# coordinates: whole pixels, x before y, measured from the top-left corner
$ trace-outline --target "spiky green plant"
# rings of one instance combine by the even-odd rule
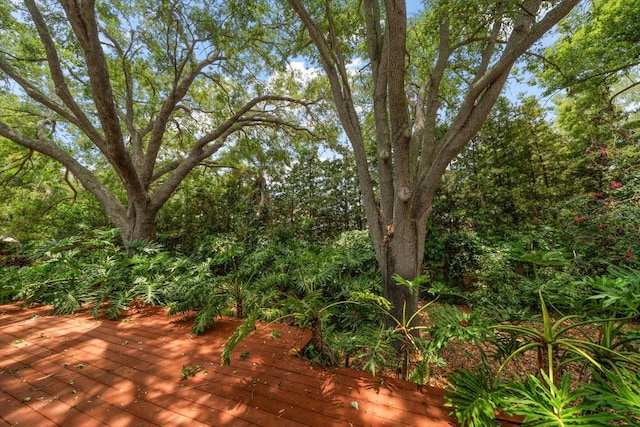
[[[588,398],[597,408],[610,410],[614,413],[617,420],[617,425],[640,426],[640,373],[623,370],[615,371],[593,372],[594,381],[584,385],[584,389],[589,392]]]
[[[606,411],[597,411],[597,406],[593,400],[588,399],[591,391],[581,388],[571,389],[571,377],[569,373],[565,373],[557,385],[542,371],[542,379],[530,375],[523,381],[518,380],[506,384],[503,409],[514,415],[519,415],[524,417],[523,425],[534,427],[604,426],[619,418],[614,414]]]
[[[452,375],[450,379],[455,387],[447,398],[450,406],[454,407],[454,413],[462,424],[475,426],[489,425],[490,407],[525,417],[525,425],[542,426],[604,425],[616,421],[635,420],[627,406],[633,408],[636,389],[637,373],[640,368],[640,357],[636,352],[623,350],[640,338],[636,333],[623,332],[623,325],[634,316],[616,317],[617,311],[597,310],[593,307],[587,314],[568,315],[553,321],[540,291],[542,321],[540,325],[499,324],[489,326],[490,330],[506,332],[506,344],[497,338],[505,338],[505,334],[495,333],[493,343],[502,348],[503,360],[496,372],[485,371],[483,380],[469,371]],[[538,352],[538,374],[503,385],[501,373],[512,360],[528,351]],[[567,365],[582,366],[583,370],[593,373],[588,383],[571,383],[570,375],[561,371]],[[594,339],[583,330],[599,326],[600,332],[598,339]],[[491,390],[492,400],[486,400],[487,390]],[[485,381],[491,381],[491,387],[486,387]],[[595,318],[596,314],[611,316]],[[610,400],[600,397],[609,395]]]

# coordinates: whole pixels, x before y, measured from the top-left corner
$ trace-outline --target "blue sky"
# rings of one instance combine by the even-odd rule
[[[406,1],[407,13],[409,16],[421,9],[422,5],[422,1],[420,0],[408,0]]]

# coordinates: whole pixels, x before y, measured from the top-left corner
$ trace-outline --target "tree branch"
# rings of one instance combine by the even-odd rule
[[[55,144],[49,140],[40,138],[40,139],[31,138],[14,130],[4,122],[0,120],[0,135],[15,143],[41,153],[57,161],[67,168],[96,199],[103,205],[110,220],[114,224],[119,227],[126,227],[127,221],[126,210],[118,198],[112,193],[95,177],[91,171]]]
[[[113,95],[107,62],[103,51],[95,13],[95,7],[94,0],[86,0],[79,2],[72,0],[59,0],[62,6],[74,32],[83,50],[94,102],[106,141],[107,157],[123,182],[132,201],[140,206],[147,203],[147,194],[124,143],[120,125],[119,117]]]
[[[430,77],[425,78],[426,92],[425,103],[425,107],[419,111],[424,111],[423,117],[417,116],[416,124],[418,127],[415,131],[413,144],[420,147],[420,161],[417,172],[417,187],[422,186],[420,182],[427,170],[429,170],[434,159],[434,154],[437,149],[437,142],[434,132],[425,132],[425,129],[431,130],[436,129],[438,114],[440,103],[440,86],[444,77],[452,50],[450,46],[451,41],[450,36],[450,22],[447,10],[442,12],[439,21],[439,38],[438,53],[435,65]]]
[[[210,54],[208,57],[198,63],[178,84],[173,87],[171,92],[162,105],[153,125],[146,155],[145,156],[144,163],[141,174],[141,179],[147,189],[150,184],[154,166],[160,149],[167,124],[172,114],[175,110],[178,104],[185,96],[194,81],[200,74],[204,68],[224,58],[216,54]],[[188,54],[176,72],[182,73],[185,61],[187,60]],[[179,81],[179,74],[175,77]]]
[[[388,117],[388,96],[387,92],[389,77],[388,71],[389,59],[389,48],[388,35],[381,27],[380,6],[378,0],[365,0],[363,4],[367,39],[367,44],[373,80],[373,108],[376,132],[377,164],[380,184],[380,224],[387,224],[392,220],[394,193],[392,149]]]
[[[338,116],[352,147],[355,156],[357,172],[368,224],[374,242],[382,242],[383,228],[377,206],[376,197],[373,190],[373,183],[370,175],[366,150],[358,115],[354,105],[346,70],[337,63],[332,52],[331,45],[318,25],[314,22],[309,13],[300,0],[287,0],[291,7],[301,20],[318,52],[320,59],[329,81]],[[375,243],[376,253],[379,260],[383,256],[379,245]]]
[[[103,138],[90,121],[76,102],[69,90],[55,45],[45,21],[36,5],[34,0],[25,0],[25,4],[29,11],[33,20],[46,53],[47,62],[57,95],[64,104],[69,110],[71,114],[61,114],[62,110],[52,108],[51,104],[47,105],[82,130],[101,151],[106,154],[106,146]],[[39,97],[38,101],[43,103],[44,99]],[[25,83],[19,84],[25,89]]]
[[[516,60],[522,55],[545,33],[571,11],[580,0],[562,0],[552,9],[546,13],[539,23],[535,23],[535,17],[540,9],[541,0],[531,0],[522,6],[512,32],[500,57],[483,75],[479,75],[469,89],[450,127],[439,143],[439,148],[432,165],[421,170],[419,189],[422,204],[417,204],[418,209],[428,209],[430,199],[435,191],[435,185],[426,184],[440,181],[434,177],[441,176],[450,162],[464,147],[475,133],[480,129],[501,91],[512,67]],[[424,212],[415,212],[416,216],[420,216]]]
[[[89,129],[86,129],[78,118],[64,106],[59,104],[44,93],[25,78],[0,57],[0,69],[4,72],[17,84],[21,87],[30,98],[48,108],[69,122],[76,126],[84,132],[93,129],[94,131],[87,134],[88,138],[102,151],[103,147],[106,156],[106,147],[103,138],[91,124]]]
[[[124,121],[128,131],[134,143],[133,151],[134,153],[134,157],[141,156],[141,145],[138,139],[139,137],[138,132],[134,124],[134,110],[133,79],[131,72],[130,65],[125,51],[120,44],[101,24],[99,27],[103,35],[108,38],[112,44],[113,47],[121,59],[121,66],[123,74],[125,78],[125,110]]]
[[[4,186],[8,183],[15,177],[19,175],[26,167],[27,163],[31,161],[34,150],[30,149],[27,154],[18,159],[6,168],[4,170],[0,170],[0,175],[4,173],[9,171],[14,168],[17,168],[16,172],[12,174],[0,183],[0,185]]]

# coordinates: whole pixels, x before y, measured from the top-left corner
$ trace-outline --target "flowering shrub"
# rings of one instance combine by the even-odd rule
[[[636,161],[640,153],[640,146],[630,145],[625,147],[611,148],[602,148],[595,160],[599,164],[602,175],[599,188],[594,188],[582,195],[574,197],[563,205],[558,218],[557,228],[559,241],[566,245],[568,251],[574,254],[574,262],[584,274],[602,274],[610,264],[621,265],[638,266],[638,259],[635,254],[640,252],[640,243],[637,238],[640,219],[640,169]]]

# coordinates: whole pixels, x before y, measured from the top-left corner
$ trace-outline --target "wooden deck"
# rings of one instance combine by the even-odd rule
[[[324,369],[294,356],[310,339],[309,331],[278,324],[256,330],[234,350],[231,366],[220,367],[220,356],[223,343],[239,323],[237,319],[225,318],[217,320],[213,328],[201,336],[193,337],[190,333],[191,322],[180,318],[170,318],[161,309],[143,310],[118,321],[92,319],[85,313],[68,316],[51,316],[45,307],[26,309],[13,304],[0,306],[0,426],[260,426],[417,426],[442,427],[455,425],[443,403],[443,390],[428,388],[417,391],[415,384],[388,378],[372,377],[366,373],[343,368]],[[182,373],[194,373],[181,380]],[[516,426],[506,421],[502,426]]]

